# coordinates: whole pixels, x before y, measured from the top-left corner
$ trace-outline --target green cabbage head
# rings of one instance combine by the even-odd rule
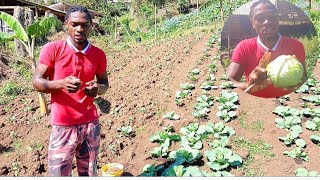
[[[267,65],[267,69],[266,67],[268,77],[270,78],[272,82],[275,86],[283,88],[286,87],[294,86],[302,82],[302,78],[304,73],[304,69],[303,66],[297,58],[293,55],[294,56],[288,55],[281,55]]]

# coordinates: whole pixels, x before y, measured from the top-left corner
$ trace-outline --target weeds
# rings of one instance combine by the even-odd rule
[[[15,177],[19,176],[21,168],[21,163],[18,161],[16,161],[12,163],[12,169],[14,172],[14,176],[17,176]]]

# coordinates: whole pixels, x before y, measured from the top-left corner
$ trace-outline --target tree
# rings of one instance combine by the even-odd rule
[[[20,41],[25,47],[31,60],[33,69],[35,70],[36,66],[36,62],[34,54],[35,44],[35,40],[46,35],[50,32],[51,28],[56,27],[58,23],[58,21],[56,17],[46,17],[33,23],[26,30],[22,25],[16,18],[11,15],[1,11],[0,15],[0,19],[2,19],[11,29],[15,31],[16,32],[12,34],[0,31],[0,43],[10,41],[16,39]],[[46,115],[48,112],[47,108],[47,104],[43,93],[38,92],[39,101],[40,105],[40,109],[41,115]]]

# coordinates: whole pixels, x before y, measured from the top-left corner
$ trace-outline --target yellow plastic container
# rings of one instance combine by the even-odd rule
[[[102,176],[116,177],[121,176],[122,176],[122,175],[124,171],[124,166],[122,164],[118,163],[110,163],[105,165],[101,167]]]

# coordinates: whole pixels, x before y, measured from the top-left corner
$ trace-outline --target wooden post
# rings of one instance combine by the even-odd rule
[[[310,0],[309,0],[309,8],[310,10],[312,8],[311,3],[312,5],[312,1]]]
[[[25,23],[25,9],[24,9],[21,7],[18,6],[14,8],[14,13],[13,15],[24,27]],[[17,56],[25,57],[29,56],[27,51],[24,46],[19,40],[15,39],[16,53]]]
[[[132,42],[134,41],[132,37],[128,31],[119,18],[118,16],[117,18],[118,20],[127,33],[130,38],[131,38]]]
[[[230,34],[228,31],[228,56],[229,60],[231,60],[230,47]]]
[[[37,20],[39,16],[39,10],[37,6],[35,9],[35,14]]]
[[[199,10],[199,0],[197,0],[197,16],[198,18]]]
[[[224,0],[220,0],[220,4],[221,14],[221,19],[222,19],[221,23],[223,23],[224,15],[223,1]]]

